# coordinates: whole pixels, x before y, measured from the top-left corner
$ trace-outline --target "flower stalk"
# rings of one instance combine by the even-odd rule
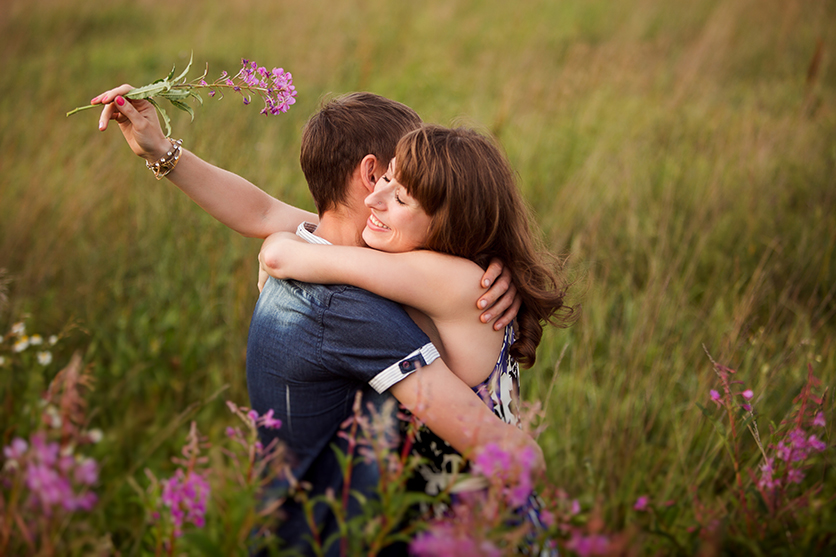
[[[253,61],[242,59],[242,68],[231,78],[225,70],[214,82],[207,82],[208,64],[202,75],[190,81],[186,78],[194,58],[190,57],[189,63],[184,71],[175,78],[176,64],[167,76],[142,87],[132,89],[124,96],[131,100],[147,100],[156,108],[163,120],[167,136],[171,135],[170,117],[160,103],[160,99],[166,99],[175,107],[188,113],[194,120],[194,109],[186,102],[191,98],[196,100],[201,107],[204,102],[199,90],[207,90],[210,97],[214,97],[220,92],[220,98],[224,97],[223,91],[230,91],[242,95],[243,104],[249,105],[255,97],[261,97],[265,104],[260,114],[275,115],[286,112],[294,104],[297,93],[292,81],[292,74],[280,68],[269,70]],[[96,103],[78,107],[68,112],[67,116],[96,107]]]

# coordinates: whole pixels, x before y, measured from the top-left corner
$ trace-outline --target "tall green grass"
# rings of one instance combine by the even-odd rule
[[[429,122],[473,124],[490,131],[502,141],[552,250],[569,255],[583,317],[571,329],[547,331],[535,367],[522,376],[526,400],[548,399],[546,432],[540,438],[554,483],[608,503],[610,524],[618,528],[627,519],[619,509],[642,493],[681,498],[691,486],[716,495],[731,473],[720,444],[694,402],[704,402],[715,377],[705,352],[735,368],[757,395],[758,406],[779,422],[803,383],[808,362],[827,385],[836,380],[836,108],[835,8],[831,1],[698,0],[684,5],[657,0],[511,3],[492,0],[408,3],[382,0],[298,3],[257,0],[86,3],[74,0],[11,1],[0,21],[0,264],[11,276],[10,302],[0,316],[6,322],[28,312],[42,329],[57,329],[74,319],[83,331],[74,338],[96,368],[95,421],[110,437],[102,474],[124,479],[151,462],[161,463],[183,435],[171,426],[200,410],[209,423],[226,410],[205,400],[226,386],[226,397],[245,402],[244,354],[248,322],[255,299],[257,241],[240,238],[212,220],[167,182],[156,183],[113,128],[100,135],[92,112],[65,118],[64,112],[125,81],[140,85],[165,75],[173,61],[183,67],[193,50],[197,67],[208,61],[210,74],[236,68],[242,56],[292,71],[300,96],[289,114],[268,119],[233,99],[206,102],[193,123],[175,116],[173,133],[203,158],[243,175],[282,200],[312,209],[297,161],[301,126],[325,94],[367,89],[408,103]],[[137,511],[122,480],[106,496],[115,541],[130,539],[128,517]]]

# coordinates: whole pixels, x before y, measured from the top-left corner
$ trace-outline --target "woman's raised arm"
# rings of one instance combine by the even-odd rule
[[[166,177],[201,207],[222,223],[245,236],[263,238],[277,231],[294,231],[301,221],[318,222],[317,215],[281,202],[242,177],[210,164],[185,149],[176,166]],[[132,151],[150,163],[160,160],[172,147],[162,131],[155,108],[146,100],[129,100],[124,97],[133,87],[126,84],[101,94],[91,100],[91,104],[103,104],[103,109],[99,119],[99,130],[105,131],[110,120],[115,120]]]

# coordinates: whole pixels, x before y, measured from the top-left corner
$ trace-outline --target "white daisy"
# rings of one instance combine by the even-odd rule
[[[47,351],[42,351],[37,353],[37,357],[38,361],[41,365],[45,366],[49,365],[52,361],[52,356],[51,352]]]

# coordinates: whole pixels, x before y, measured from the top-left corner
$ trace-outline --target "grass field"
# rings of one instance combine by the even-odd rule
[[[92,453],[101,464],[100,502],[88,522],[125,555],[138,554],[142,510],[130,485],[146,467],[165,472],[193,417],[207,434],[227,427],[226,397],[245,405],[244,355],[248,323],[255,302],[258,241],[241,238],[214,221],[166,181],[156,182],[114,129],[99,134],[94,111],[65,118],[65,112],[123,81],[139,86],[165,75],[173,62],[184,68],[192,51],[196,66],[235,72],[242,57],[291,71],[300,96],[288,114],[268,118],[230,98],[205,103],[192,124],[182,113],[173,118],[174,136],[204,159],[236,172],[283,200],[312,209],[298,161],[300,129],[325,95],[367,89],[409,104],[428,122],[472,124],[497,136],[505,148],[552,251],[568,255],[583,316],[570,329],[546,331],[535,367],[523,373],[524,399],[546,402],[546,429],[539,439],[549,464],[549,480],[589,507],[599,506],[608,532],[621,532],[640,522],[631,506],[642,495],[687,506],[696,494],[719,513],[727,532],[735,533],[734,469],[720,434],[701,410],[718,381],[709,358],[734,369],[753,396],[762,435],[787,417],[811,367],[825,389],[836,379],[836,4],[825,0],[563,1],[305,2],[255,0],[88,3],[77,0],[8,0],[0,18],[0,266],[8,279],[8,302],[0,305],[0,333],[26,315],[29,331],[57,332],[74,322],[51,364],[24,378],[1,366],[3,444],[30,430],[31,403],[74,349],[81,349],[96,378],[89,422],[105,434]],[[777,544],[745,547],[755,555],[798,549],[796,531],[829,532],[821,523],[786,522],[789,534]],[[830,447],[817,467],[818,505],[832,505],[836,489]],[[662,536],[648,536],[637,551],[674,552]],[[743,465],[756,469],[761,455],[747,437]],[[836,417],[832,397],[825,396],[826,433]]]

